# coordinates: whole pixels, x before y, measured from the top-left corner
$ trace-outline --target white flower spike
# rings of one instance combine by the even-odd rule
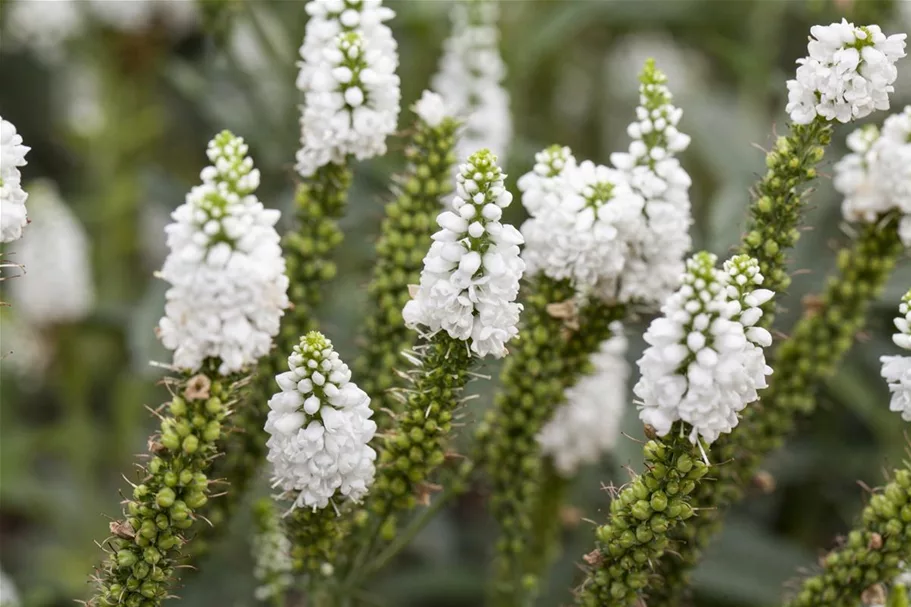
[[[383,23],[394,16],[394,12],[383,6],[379,0],[312,0],[306,7],[311,16],[300,52],[302,58],[297,86],[305,95],[301,118],[301,148],[297,154],[297,170],[304,177],[312,176],[319,168],[330,163],[343,163],[349,154],[361,160],[386,153],[386,137],[395,132],[400,106],[400,81],[395,72],[398,65],[396,45],[390,29]]]
[[[691,426],[690,439],[695,444],[699,438],[710,444],[722,434],[730,432],[738,423],[738,413],[758,398],[757,391],[766,387],[766,376],[772,372],[766,364],[763,349],[771,344],[771,335],[764,329],[754,326],[762,314],[761,306],[773,297],[772,291],[759,288],[763,278],[754,259],[742,254],[727,262],[723,270],[715,269],[716,257],[702,251],[688,261],[682,285],[662,307],[663,316],[652,321],[644,337],[649,346],[638,363],[642,377],[633,390],[642,401],[639,412],[641,420],[654,428],[659,436],[667,435],[675,421],[682,420]]]
[[[843,123],[862,118],[877,110],[889,110],[889,94],[894,91],[893,84],[897,76],[896,61],[905,56],[905,34],[885,35],[877,25],[857,26],[843,19],[841,23],[812,27],[808,48],[809,56],[799,60],[795,80],[788,80],[789,102],[786,109],[794,123],[805,125],[819,117],[825,120],[837,120]]]
[[[44,180],[31,183],[30,205],[31,222],[23,237],[16,247],[16,260],[24,265],[28,274],[26,279],[13,281],[10,286],[10,296],[17,310],[30,324],[39,327],[79,321],[91,313],[95,300],[95,291],[92,272],[89,238],[79,220],[61,198],[55,184]]]
[[[22,235],[22,231],[28,222],[25,204],[29,195],[22,189],[20,167],[26,165],[25,156],[30,148],[23,145],[23,139],[17,132],[14,125],[0,117],[0,242],[7,243],[19,239]]]
[[[628,345],[621,323],[614,323],[611,328],[613,336],[601,344],[599,351],[592,355],[593,370],[565,392],[566,400],[555,412],[553,416],[540,432],[537,438],[543,453],[551,457],[557,471],[566,478],[574,476],[581,466],[596,462],[601,455],[613,449],[620,435],[620,428],[627,400],[627,382],[630,370],[625,358]]]
[[[852,151],[835,165],[834,185],[845,197],[843,205],[843,216],[849,221],[877,222],[888,212],[895,210],[900,213],[899,234],[905,247],[911,246],[911,106],[906,106],[902,112],[891,115],[885,121],[881,130],[872,125],[865,126],[849,135],[847,142]]]
[[[502,83],[506,74],[506,68],[498,48],[499,32],[497,23],[499,15],[499,4],[492,0],[461,0],[453,6],[451,14],[452,34],[444,43],[444,51],[438,72],[433,80],[433,89],[443,97],[455,116],[465,122],[456,147],[457,158],[462,161],[475,151],[484,147],[491,149],[498,156],[505,159],[512,134],[512,120],[509,107],[510,98]]]
[[[266,209],[253,193],[259,184],[259,171],[254,168],[243,139],[224,131],[210,142],[207,153],[212,165],[201,171],[202,185],[193,188],[182,205],[172,213],[174,222],[166,227],[169,254],[159,275],[171,285],[167,293],[166,314],[159,322],[159,335],[165,347],[174,351],[173,364],[180,369],[195,370],[209,357],[219,360],[219,373],[227,374],[244,370],[268,353],[284,310],[288,305],[288,280],[275,226],[280,216],[279,211]]]
[[[525,265],[519,255],[519,246],[523,241],[522,235],[512,225],[500,223],[503,210],[512,202],[512,195],[504,186],[505,176],[496,163],[496,156],[486,149],[473,154],[460,168],[456,180],[456,195],[451,202],[453,210],[441,213],[436,221],[442,229],[433,235],[434,242],[425,258],[420,284],[411,300],[404,307],[403,316],[407,326],[414,328],[421,325],[432,334],[444,330],[454,339],[470,341],[471,350],[481,357],[489,355],[499,358],[506,354],[505,344],[519,333],[516,326],[522,306],[515,302]]]
[[[881,375],[888,383],[891,394],[890,410],[901,413],[902,419],[906,421],[911,421],[911,356],[899,355],[881,357],[882,367]],[[893,320],[898,332],[893,335],[893,341],[900,349],[911,350],[911,290],[902,299],[899,309],[901,315]]]
[[[314,330],[304,337],[288,359],[289,371],[276,376],[276,380],[281,390],[269,400],[270,412],[264,429],[270,434],[267,459],[272,465],[273,486],[281,489],[286,497],[292,499],[294,508],[323,509],[335,498],[339,497],[358,502],[365,496],[374,479],[376,452],[369,445],[376,431],[369,397],[351,381],[351,370],[340,359],[329,340]]]

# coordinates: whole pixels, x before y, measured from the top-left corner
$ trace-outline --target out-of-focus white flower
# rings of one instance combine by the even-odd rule
[[[506,68],[498,48],[499,36],[498,24],[499,8],[497,2],[490,0],[461,0],[454,5],[451,13],[452,29],[451,35],[444,43],[444,51],[438,71],[432,82],[433,89],[441,95],[456,117],[464,121],[464,127],[456,146],[456,152],[460,162],[479,149],[487,147],[501,158],[506,158],[512,133],[512,120],[509,108],[509,96],[502,83],[506,75]]]
[[[271,501],[257,503],[255,510],[256,530],[252,540],[252,552],[254,559],[254,576],[260,584],[254,591],[256,600],[267,601],[275,597],[280,597],[293,584],[293,560],[291,554],[291,542],[283,530],[279,519]]]
[[[38,327],[81,320],[90,313],[94,305],[95,293],[91,267],[90,244],[85,229],[60,196],[55,183],[37,180],[30,185],[30,225],[23,238],[16,245],[14,259],[25,267],[26,275],[9,282],[10,298],[17,310],[30,324]]]
[[[54,62],[62,59],[64,55],[62,47],[67,40],[81,32],[84,26],[84,17],[78,2],[74,0],[15,0],[9,4],[3,35],[5,40],[9,40],[14,46],[22,46],[30,48],[45,61]]]
[[[110,26],[122,31],[140,31],[148,28],[157,20],[173,31],[181,33],[193,27],[197,22],[199,17],[196,3],[192,0],[88,0],[93,16]]]
[[[85,62],[74,61],[67,64],[67,68],[62,77],[62,85],[59,92],[55,97],[55,104],[64,117],[69,128],[75,133],[84,137],[89,137],[97,133],[104,127],[106,120],[101,94],[101,85],[97,68]]]
[[[911,356],[896,355],[881,357],[882,367],[881,376],[888,382],[891,395],[890,410],[901,413],[902,417],[905,421],[911,421]],[[911,351],[911,290],[903,298],[899,308],[900,316],[894,319],[894,323],[898,332],[893,335],[893,342],[900,348]]]
[[[12,308],[0,309],[0,333],[2,333],[2,343],[0,343],[0,369],[11,371],[24,380],[23,386],[27,387],[35,384],[34,380],[39,379],[43,376],[51,361],[52,355],[51,345],[46,342],[45,338],[37,328],[30,324]]]
[[[716,256],[702,252],[688,260],[682,286],[662,306],[662,316],[652,321],[644,337],[649,346],[638,363],[642,377],[633,390],[642,401],[639,408],[640,419],[662,436],[667,435],[675,421],[681,420],[691,425],[690,440],[695,443],[699,437],[711,444],[721,434],[730,432],[738,423],[738,413],[758,398],[757,390],[766,387],[766,377],[772,370],[766,365],[763,349],[771,344],[770,332],[754,325],[762,315],[761,306],[774,295],[771,291],[759,288],[763,278],[754,259],[741,255],[727,262],[723,270],[715,268]]]
[[[284,309],[288,306],[288,282],[275,225],[280,215],[278,211],[265,209],[252,192],[259,186],[259,171],[254,168],[243,139],[224,131],[210,142],[207,153],[212,165],[201,171],[202,185],[193,188],[182,205],[171,214],[174,222],[165,228],[170,252],[159,275],[171,285],[167,293],[166,314],[159,322],[159,335],[164,346],[174,351],[174,366],[195,371],[208,356],[219,360],[221,374],[243,370],[268,353]]]
[[[867,126],[852,133],[848,138],[848,146],[852,151],[835,165],[834,186],[844,195],[843,214],[848,221],[876,222],[886,213],[894,209],[902,214],[899,233],[905,246],[911,246],[911,106],[907,106],[903,112],[891,115],[885,120],[881,131],[872,126]]]
[[[857,27],[843,19],[841,23],[812,27],[808,48],[809,56],[798,60],[797,78],[788,81],[789,101],[786,109],[792,121],[798,124],[809,124],[818,116],[826,120],[837,120],[844,123],[867,116],[874,111],[889,109],[889,94],[894,90],[892,86],[897,76],[896,61],[905,56],[905,34],[885,35],[877,25]]]
[[[315,331],[304,337],[287,360],[290,370],[277,376],[276,380],[281,390],[269,400],[270,411],[264,429],[271,435],[267,443],[269,450],[267,458],[273,465],[273,486],[281,488],[285,496],[293,500],[296,508],[324,509],[334,497],[339,496],[357,502],[366,494],[374,478],[376,453],[369,445],[376,431],[369,398],[351,379],[350,369],[340,359],[327,338]]]
[[[472,351],[482,357],[489,354],[498,358],[506,354],[505,344],[518,334],[517,323],[522,306],[515,302],[525,264],[519,256],[519,246],[523,241],[522,235],[512,225],[500,223],[502,212],[512,201],[512,195],[504,186],[505,175],[496,163],[496,156],[485,149],[470,156],[467,162],[461,165],[456,180],[456,196],[451,200],[452,211],[444,211],[436,220],[442,229],[433,235],[433,243],[425,258],[420,285],[402,312],[406,325],[413,328],[422,325],[432,334],[444,329],[453,339],[470,340]]]
[[[414,105],[414,111],[421,120],[431,127],[436,127],[447,117],[452,115],[441,96],[426,89],[420,98]]]
[[[630,370],[625,358],[627,343],[621,323],[614,323],[611,327],[613,336],[601,344],[599,350],[592,357],[593,370],[565,392],[566,402],[559,407],[537,437],[544,453],[551,457],[558,472],[565,477],[572,477],[581,466],[596,462],[602,454],[613,449],[619,436],[627,397],[627,382]]]
[[[0,607],[17,607],[20,605],[18,592],[15,585],[10,577],[2,571],[0,571]]]
[[[20,167],[26,165],[25,156],[30,148],[23,145],[23,139],[17,132],[14,125],[0,117],[0,242],[6,243],[19,239],[22,235],[22,231],[28,222],[25,204],[29,195],[22,189]]]
[[[595,296],[609,302],[617,301],[621,294],[621,278],[630,255],[630,244],[640,240],[645,223],[643,198],[632,190],[623,172],[587,161],[577,163],[567,148],[554,147],[539,155],[535,170],[520,179],[519,186],[523,191],[523,202],[532,217],[523,224],[521,230],[526,242],[523,254],[530,275],[543,274],[555,280],[571,279],[581,297]]]
[[[691,48],[679,43],[670,35],[654,32],[637,32],[619,38],[612,45],[610,53],[606,59],[606,64],[611,80],[611,92],[627,99],[631,91],[640,84],[641,73],[640,66],[651,60],[662,67],[664,72],[673,75],[675,91],[681,94],[701,88],[706,69],[705,61],[703,55]]]
[[[312,176],[317,169],[331,162],[342,163],[349,154],[359,159],[367,159],[385,153],[387,137],[395,131],[400,107],[400,81],[395,72],[398,66],[397,46],[390,29],[383,23],[395,15],[378,0],[354,2],[350,0],[312,0],[306,7],[311,16],[300,52],[302,58],[297,86],[305,95],[301,118],[301,148],[297,154],[297,170],[304,177]]]
[[[638,238],[630,242],[631,255],[626,264],[620,284],[619,300],[636,302],[649,307],[656,307],[676,289],[684,269],[684,260],[692,245],[689,230],[693,222],[689,196],[690,178],[675,156],[688,147],[691,138],[677,129],[683,111],[674,106],[665,75],[655,67],[654,61],[648,60],[641,74],[640,103],[636,110],[636,120],[626,129],[632,140],[628,152],[611,154],[611,163],[625,173],[632,189],[644,198],[644,226],[629,236]]]

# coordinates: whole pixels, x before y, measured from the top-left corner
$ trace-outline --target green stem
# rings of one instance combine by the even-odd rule
[[[89,606],[120,605],[127,607],[155,607],[168,597],[175,577],[175,570],[182,560],[188,540],[183,534],[192,524],[209,498],[212,462],[221,452],[222,424],[235,403],[240,385],[236,379],[222,377],[217,373],[218,361],[208,360],[201,373],[169,382],[174,395],[168,407],[157,413],[161,420],[160,431],[149,439],[148,463],[123,510],[123,519],[111,523],[112,537],[104,543],[109,556],[96,575],[96,591]]]
[[[880,492],[874,495],[863,512],[859,526],[849,533],[843,546],[831,552],[822,560],[823,572],[804,581],[799,591],[785,606],[790,607],[859,607],[862,603],[861,597],[865,590],[876,584],[888,583],[900,573],[903,563],[911,554],[911,468],[895,470],[893,480]]]
[[[712,447],[711,461],[726,462],[715,474],[717,481],[696,491],[694,504],[704,514],[675,533],[675,554],[660,561],[659,571],[665,583],[649,591],[649,607],[669,607],[679,604],[693,567],[697,564],[706,545],[717,532],[726,509],[741,499],[766,455],[778,448],[793,428],[797,415],[808,415],[816,408],[815,392],[820,383],[832,375],[852,344],[856,333],[863,327],[869,306],[881,292],[903,250],[897,231],[897,217],[889,216],[878,223],[863,225],[852,247],[841,250],[838,255],[838,274],[830,278],[822,298],[795,327],[790,337],[781,343],[771,363],[774,372],[759,402],[747,407],[738,426],[731,435],[721,437]]]
[[[501,605],[523,605],[536,594],[537,576],[524,570],[522,565],[534,532],[532,517],[543,477],[542,460],[537,435],[557,408],[565,399],[564,392],[581,377],[592,370],[590,358],[602,341],[610,337],[610,324],[623,316],[624,307],[592,302],[576,312],[574,302],[575,290],[569,281],[556,281],[546,277],[538,277],[530,285],[523,312],[523,326],[501,374],[502,389],[498,394],[493,408],[478,431],[477,461],[483,465],[493,484],[491,507],[501,531],[497,546],[497,555],[492,591],[494,603]]]

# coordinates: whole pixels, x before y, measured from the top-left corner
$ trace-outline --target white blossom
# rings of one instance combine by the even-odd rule
[[[436,127],[440,125],[446,117],[452,115],[441,96],[429,90],[424,90],[421,97],[414,105],[414,111],[421,120],[431,127]]]
[[[18,168],[27,164],[25,157],[30,148],[23,145],[23,139],[17,132],[14,125],[0,117],[0,242],[6,243],[19,239],[22,235],[22,230],[28,223],[25,203],[28,197],[21,184],[21,174]]]
[[[535,170],[519,179],[519,186],[523,193],[523,203],[531,216],[520,228],[527,244],[522,254],[530,275],[543,274],[555,280],[571,279],[579,295],[599,297],[606,301],[616,301],[621,295],[621,280],[633,243],[638,241],[645,226],[644,199],[632,190],[623,172],[587,161],[578,164],[567,148],[554,147],[539,155]]]
[[[278,211],[266,209],[253,193],[259,184],[259,171],[254,168],[244,140],[224,131],[210,142],[207,153],[212,164],[201,172],[202,184],[193,188],[182,205],[171,214],[174,222],[166,227],[169,254],[159,275],[171,285],[167,293],[166,314],[159,322],[159,335],[164,346],[174,351],[174,366],[195,371],[208,356],[219,360],[219,372],[226,374],[242,370],[269,352],[273,336],[278,332],[280,318],[288,304],[287,292],[288,282],[275,225],[280,215]]]
[[[894,89],[893,85],[897,76],[896,61],[905,56],[905,34],[885,35],[877,25],[858,27],[844,19],[839,23],[812,27],[808,48],[809,56],[798,60],[797,78],[788,81],[789,101],[786,109],[792,121],[798,124],[808,124],[818,117],[828,120],[837,120],[844,123],[867,116],[876,110],[889,110],[889,95]]]
[[[17,607],[20,605],[20,601],[17,589],[11,578],[4,572],[0,569],[0,607]]]
[[[899,355],[881,357],[882,367],[881,375],[888,383],[891,394],[890,410],[901,413],[903,421],[911,421],[911,356]],[[903,298],[899,308],[900,316],[894,319],[894,324],[898,332],[893,335],[893,341],[900,349],[911,350],[911,290]]]
[[[75,0],[15,0],[9,4],[3,35],[15,47],[23,46],[32,50],[45,61],[54,62],[64,58],[62,48],[65,42],[81,32],[85,22],[79,3]]]
[[[509,107],[509,95],[503,85],[506,74],[506,67],[498,48],[499,38],[498,20],[500,7],[494,0],[461,0],[454,5],[451,12],[452,31],[445,43],[438,73],[433,77],[432,86],[444,99],[456,117],[464,121],[464,127],[455,147],[458,160],[463,160],[476,150],[486,147],[502,158],[506,157],[512,133],[512,120]]]
[[[0,333],[3,337],[0,341],[0,369],[8,370],[23,380],[22,387],[39,387],[41,384],[39,380],[43,377],[52,360],[53,354],[53,346],[39,328],[31,324],[12,307],[0,308]]]
[[[683,110],[675,107],[663,73],[656,69],[653,61],[648,61],[641,75],[640,104],[636,109],[636,120],[629,125],[627,131],[632,140],[627,152],[611,154],[611,163],[625,173],[632,189],[644,198],[644,224],[631,235],[630,256],[626,263],[620,285],[619,300],[633,301],[648,307],[656,307],[676,289],[684,269],[684,260],[692,245],[689,230],[693,223],[689,193],[691,179],[675,156],[689,147],[690,137],[677,129]]]
[[[596,462],[602,454],[613,449],[619,437],[627,396],[627,382],[630,370],[625,358],[628,344],[621,324],[616,322],[611,325],[612,337],[604,341],[591,359],[593,370],[565,392],[566,402],[560,405],[549,422],[542,428],[537,438],[544,454],[550,456],[558,472],[565,477],[572,477],[582,465]]]
[[[633,391],[642,401],[639,408],[640,420],[654,428],[659,436],[667,435],[675,421],[682,420],[692,427],[689,437],[695,443],[699,436],[709,444],[721,434],[730,432],[738,423],[738,413],[758,398],[757,391],[766,387],[766,377],[772,370],[766,365],[763,349],[771,344],[771,335],[764,329],[754,326],[762,314],[761,306],[774,295],[771,291],[759,287],[763,280],[756,261],[746,256],[738,256],[725,263],[723,271],[715,268],[716,256],[703,252],[689,259],[681,287],[662,306],[662,316],[652,321],[644,337],[649,346],[638,363],[641,376]]]
[[[270,435],[267,444],[269,451],[267,458],[272,465],[272,485],[281,489],[284,496],[293,500],[293,508],[324,509],[334,497],[339,496],[357,502],[366,494],[374,479],[376,451],[368,445],[376,432],[376,424],[371,419],[370,399],[351,379],[351,371],[334,350],[330,341],[318,332],[312,332],[303,338],[288,359],[289,371],[276,376],[276,380],[281,390],[269,400],[270,411],[264,428]]]
[[[512,202],[512,195],[504,186],[505,176],[496,163],[496,156],[486,149],[473,154],[460,168],[456,180],[456,193],[451,202],[452,210],[443,212],[437,219],[440,230],[433,235],[433,244],[424,259],[420,285],[403,310],[405,324],[412,328],[422,324],[432,334],[444,329],[453,339],[470,340],[470,348],[479,356],[492,355],[499,358],[506,354],[505,344],[519,333],[516,326],[522,306],[515,302],[525,265],[519,255],[519,246],[523,241],[522,235],[512,225],[500,223],[503,210]]]
[[[271,502],[257,503],[257,528],[252,540],[252,552],[254,559],[254,578],[261,584],[254,590],[254,595],[257,600],[266,601],[275,597],[280,597],[292,585],[294,564],[291,552],[292,546],[290,540],[284,532],[280,521],[273,509]],[[260,510],[261,506],[267,507]]]
[[[10,299],[27,322],[38,327],[81,320],[91,312],[96,297],[92,273],[89,239],[83,226],[60,196],[55,183],[38,181],[31,184],[30,208],[31,220],[25,235],[16,245],[14,259],[25,267],[26,275],[10,282]]]
[[[896,209],[902,217],[899,226],[899,234],[905,246],[911,246],[911,106],[907,106],[902,112],[891,115],[885,121],[881,130],[871,125],[853,132],[848,138],[848,146],[852,151],[835,165],[834,186],[844,195],[843,214],[847,221],[877,222],[885,214]]]
[[[398,65],[397,45],[386,23],[395,13],[377,0],[312,0],[306,7],[311,16],[300,51],[301,57],[297,86],[304,94],[301,118],[301,148],[297,154],[297,170],[304,177],[312,176],[315,171],[329,163],[343,163],[349,154],[361,160],[386,153],[386,137],[395,132],[400,106],[400,81],[395,72]]]

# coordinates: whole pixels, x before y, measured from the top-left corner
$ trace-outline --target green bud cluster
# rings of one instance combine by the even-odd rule
[[[461,396],[476,360],[470,351],[467,343],[453,338],[441,331],[415,349],[415,355],[421,359],[417,368],[411,373],[412,385],[401,393],[405,396],[405,404],[396,426],[386,438],[382,447],[377,479],[370,493],[371,508],[382,520],[398,510],[409,510],[417,504],[419,492],[428,490],[421,485],[427,482],[432,471],[443,463],[445,458],[445,440],[451,430],[455,411],[461,400]],[[389,534],[392,523],[384,522],[383,535]]]
[[[597,550],[585,558],[590,567],[586,581],[577,596],[577,604],[586,607],[633,605],[648,585],[653,562],[664,554],[670,544],[669,532],[681,523],[693,517],[695,512],[692,502],[692,494],[710,469],[702,459],[700,447],[690,443],[687,434],[678,422],[664,440],[650,440],[644,447],[645,471],[624,487],[610,504],[610,521],[596,530]]]
[[[550,458],[545,458],[542,467],[540,489],[531,514],[531,525],[534,530],[529,547],[525,555],[522,570],[534,576],[538,576],[554,563],[559,556],[560,542],[560,535],[564,525],[563,511],[572,481],[557,472]]]
[[[413,345],[413,333],[403,325],[402,310],[409,299],[408,285],[419,283],[423,258],[430,244],[430,238],[437,227],[435,219],[442,209],[441,198],[452,190],[451,169],[456,160],[454,152],[455,134],[459,124],[453,119],[447,118],[434,128],[419,118],[405,150],[407,165],[405,172],[396,182],[396,198],[387,205],[379,239],[376,246],[377,259],[368,291],[371,313],[366,317],[363,353],[355,365],[356,374],[362,379],[362,388],[371,396],[373,409],[397,411],[399,401],[388,392],[400,381],[395,369],[402,367],[402,353]],[[392,416],[379,414],[376,418],[380,430],[390,425]]]
[[[573,302],[576,292],[569,280],[557,281],[541,275],[530,283],[525,299],[519,338],[513,344],[501,375],[502,388],[497,394],[494,406],[478,430],[478,452],[475,459],[483,465],[492,483],[491,509],[502,530],[497,545],[498,555],[493,593],[508,602],[522,589],[533,593],[537,572],[523,571],[520,562],[526,555],[533,531],[532,516],[540,492],[543,462],[536,436],[565,398],[565,391],[592,369],[590,358],[601,342],[611,336],[610,324],[623,316],[623,307],[591,302],[577,311]]]
[[[763,287],[778,293],[785,293],[791,280],[786,267],[786,251],[795,245],[800,235],[798,228],[807,197],[807,190],[803,187],[817,176],[816,167],[823,157],[825,147],[830,143],[832,128],[827,122],[819,119],[807,125],[791,125],[789,134],[778,138],[773,149],[766,154],[767,172],[755,187],[755,199],[750,208],[750,217],[740,252],[759,260],[760,270],[765,279]],[[768,328],[774,320],[774,305],[773,300],[763,306],[764,313],[759,325]]]
[[[156,607],[169,596],[176,568],[184,553],[185,535],[209,500],[212,461],[220,452],[219,444],[224,437],[224,424],[239,390],[237,378],[224,378],[217,373],[217,364],[209,360],[199,374],[173,381],[171,388],[175,396],[157,413],[161,420],[160,431],[150,439],[148,464],[143,468],[142,477],[125,503],[122,519],[110,523],[112,536],[103,544],[109,555],[97,574],[97,589],[89,604],[93,606],[118,605],[129,607]]]
[[[331,507],[314,510],[303,508],[295,508],[285,521],[285,528],[292,541],[292,555],[295,570],[308,573],[316,573],[327,563],[331,565],[335,560],[339,543],[347,534],[351,521],[349,517],[342,517]]]
[[[761,395],[761,400],[744,410],[740,424],[731,435],[721,437],[712,447],[711,460],[729,462],[717,471],[717,481],[696,492],[695,503],[707,513],[675,533],[677,556],[662,560],[659,570],[666,584],[650,592],[650,607],[679,605],[679,595],[687,585],[689,572],[698,563],[703,549],[718,530],[726,508],[743,498],[749,482],[755,477],[765,456],[779,447],[794,425],[796,416],[810,414],[815,407],[815,391],[820,382],[831,376],[851,346],[855,335],[863,326],[870,303],[878,297],[903,250],[897,231],[898,218],[890,217],[874,224],[865,224],[851,247],[839,251],[837,258],[838,274],[830,278],[822,298],[810,308],[794,328],[790,337],[781,343],[770,366],[776,371],[769,379],[769,387]]]
[[[296,228],[290,230],[283,236],[282,245],[290,285],[288,294],[292,306],[286,311],[271,355],[261,360],[247,400],[233,418],[235,426],[226,443],[225,456],[215,463],[214,477],[227,479],[229,489],[225,499],[213,504],[203,514],[213,525],[199,526],[198,532],[204,541],[194,551],[205,551],[212,536],[218,534],[242,497],[265,457],[267,436],[264,430],[269,398],[277,391],[275,375],[286,369],[288,354],[298,342],[300,336],[315,328],[314,310],[321,302],[324,284],[336,276],[336,267],[330,256],[342,241],[342,234],[336,223],[346,210],[348,192],[352,178],[351,170],[343,165],[329,164],[319,170],[312,178],[298,185],[294,203]]]
[[[805,581],[799,590],[786,607],[860,607],[863,592],[875,584],[887,583],[900,573],[904,562],[911,554],[911,468],[895,470],[893,480],[880,492],[874,494],[862,513],[860,525],[848,534],[842,546],[826,555],[821,562],[824,572]]]

